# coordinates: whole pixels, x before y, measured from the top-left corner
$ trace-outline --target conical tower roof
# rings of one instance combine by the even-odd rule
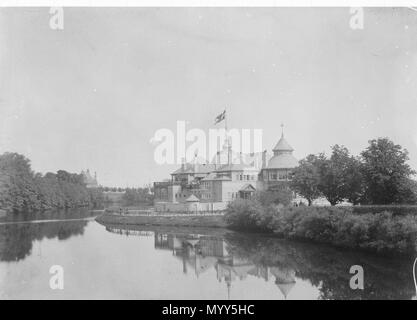
[[[284,137],[284,134],[282,134],[280,139],[273,149],[274,152],[287,151],[294,151],[294,150],[289,144]]]
[[[286,299],[292,288],[294,287],[295,283],[296,282],[293,282],[289,283],[276,283],[277,286],[283,295],[285,299]]]
[[[282,132],[280,140],[278,142],[275,146],[273,150],[274,155],[269,161],[266,169],[290,169],[294,168],[298,166],[298,161],[292,154],[294,150],[289,144],[284,137],[284,133]]]

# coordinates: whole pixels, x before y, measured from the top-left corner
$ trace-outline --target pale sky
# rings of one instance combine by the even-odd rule
[[[149,142],[159,128],[175,129],[177,120],[188,120],[187,129],[198,128],[207,130],[213,126],[213,120],[226,106],[230,107],[229,128],[263,128],[263,146],[270,151],[281,135],[280,123],[285,123],[286,138],[295,150],[294,154],[299,160],[310,153],[328,151],[331,144],[343,144],[356,155],[366,146],[369,139],[387,136],[409,150],[412,166],[417,169],[417,13],[409,9],[364,9],[364,30],[351,30],[349,23],[351,15],[348,8],[280,8],[272,9],[236,8],[128,8],[64,8],[64,30],[52,30],[49,26],[49,8],[0,9],[0,153],[7,151],[19,152],[31,159],[33,170],[44,173],[61,169],[73,172],[88,168],[98,174],[99,183],[106,186],[137,186],[167,178],[175,167],[157,165],[154,159],[154,146]]]

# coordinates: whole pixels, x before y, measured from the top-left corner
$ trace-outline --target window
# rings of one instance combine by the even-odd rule
[[[279,175],[279,179],[282,180],[286,180],[287,179],[287,175],[286,172],[280,172]]]

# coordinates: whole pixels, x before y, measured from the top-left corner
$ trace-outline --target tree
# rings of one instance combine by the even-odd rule
[[[408,151],[399,145],[395,144],[387,138],[380,138],[369,141],[369,146],[361,154],[363,161],[363,175],[366,182],[365,194],[365,198],[368,203],[377,204],[384,204],[407,203],[415,201],[415,192],[413,184],[410,182],[411,176],[416,173],[407,163],[408,159]]]
[[[272,205],[276,205],[281,204],[285,206],[289,205],[293,199],[293,193],[290,188],[286,187],[277,190],[259,191],[255,195],[257,200],[259,201],[261,205],[266,207]]]
[[[126,188],[125,192],[122,197],[123,201],[128,205],[141,205],[145,204],[148,205],[153,203],[153,196],[149,193],[147,188]]]
[[[44,175],[32,171],[29,160],[22,155],[15,153],[5,153],[0,156],[0,209],[4,209],[11,212],[27,212],[59,208],[66,208],[91,205],[99,205],[102,200],[102,190],[87,189],[80,174],[70,173],[60,169],[56,174],[50,172]]]
[[[345,192],[345,198],[354,205],[358,204],[363,200],[365,189],[365,183],[362,170],[362,164],[360,158],[352,156],[348,159],[344,174],[345,184],[346,184],[344,192]]]
[[[324,154],[319,154],[317,164],[320,178],[318,187],[320,191],[329,202],[333,206],[340,202],[344,200],[344,182],[343,175],[344,169],[346,165],[346,160],[349,156],[349,151],[343,146],[336,145],[332,147],[332,154],[330,158],[331,159],[327,159]]]
[[[313,201],[319,197],[320,197],[321,193],[319,189],[320,177],[319,169],[318,165],[319,161],[321,161],[319,157],[311,154],[304,159],[299,162],[299,166],[294,169],[292,179],[290,186],[296,193],[307,199],[309,206],[311,206]]]
[[[361,165],[360,160],[350,155],[349,150],[345,147],[337,144],[331,147],[332,153],[328,160],[323,154],[319,158],[320,178],[319,189],[332,206],[340,202],[347,200],[357,205],[363,195],[364,186],[361,171]]]
[[[31,169],[29,160],[22,155],[15,153],[5,153],[0,156],[0,176],[2,176],[1,185],[0,207],[9,211],[29,211],[38,209],[40,205],[40,201],[37,196],[37,189],[34,183],[34,174]]]

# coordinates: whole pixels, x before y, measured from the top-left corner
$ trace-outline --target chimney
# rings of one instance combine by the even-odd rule
[[[181,168],[183,172],[185,169],[185,158],[182,158],[182,161]]]
[[[262,154],[262,168],[265,168],[266,166],[266,156],[267,150],[264,150]]]

